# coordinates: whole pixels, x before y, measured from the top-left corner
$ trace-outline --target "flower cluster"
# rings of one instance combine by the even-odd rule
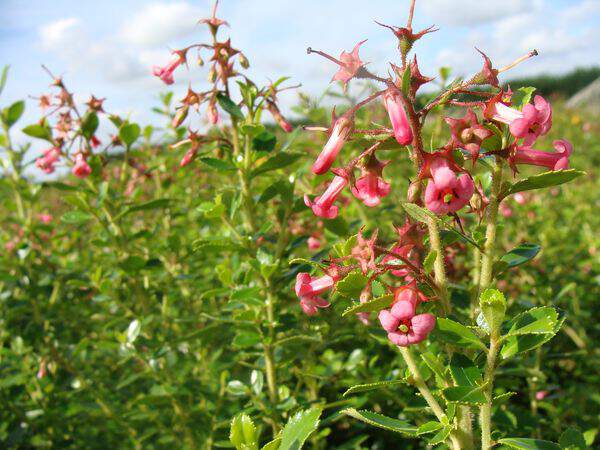
[[[367,207],[377,207],[392,191],[392,183],[384,178],[384,169],[392,161],[379,155],[397,143],[398,150],[395,155],[408,154],[415,165],[416,177],[409,185],[407,200],[419,207],[424,206],[432,217],[450,215],[462,230],[464,221],[457,214],[467,206],[465,213],[474,213],[480,221],[491,201],[481,183],[475,184],[475,170],[484,164],[479,160],[494,158],[501,164],[505,160],[515,173],[520,164],[538,165],[551,170],[567,169],[572,147],[566,140],[555,140],[553,153],[534,149],[537,139],[549,132],[552,122],[552,106],[538,94],[529,102],[531,92],[516,94],[500,86],[498,75],[538,53],[534,50],[504,68],[496,69],[484,52],[482,69],[466,81],[453,83],[422,108],[416,98],[420,87],[433,80],[420,72],[416,56],[409,61],[407,56],[416,41],[435,29],[431,28],[415,33],[411,27],[412,11],[408,25],[404,27],[381,25],[391,30],[397,38],[401,57],[401,65],[390,64],[390,72],[386,78],[369,72],[359,54],[363,40],[337,58],[327,53],[309,48],[307,52],[319,55],[339,66],[331,81],[341,81],[344,92],[353,79],[367,80],[378,86],[370,95],[338,116],[333,112],[327,140],[311,167],[312,173],[319,176],[333,174],[331,179],[319,196],[304,195],[305,204],[320,218],[333,219],[339,216],[345,189]],[[377,243],[377,231],[365,240],[362,228],[356,237],[356,244],[347,256],[330,260],[326,276],[313,280],[308,273],[299,274],[296,289],[302,307],[309,316],[330,305],[318,295],[335,288],[341,272],[359,271],[368,279],[360,299],[361,303],[367,302],[373,281],[378,280],[394,298],[389,306],[379,312],[379,319],[391,342],[402,347],[423,341],[435,325],[435,316],[428,312],[417,314],[418,306],[427,299],[420,286],[427,284],[438,300],[444,298],[443,313],[449,312],[447,291],[423,271],[423,228],[409,216],[402,228],[397,228],[400,238],[391,247]],[[437,107],[443,110],[445,104],[464,110],[462,116],[444,118],[449,138],[442,147],[425,149],[421,135],[427,114]],[[360,130],[355,125],[356,112],[379,99],[386,111],[388,123],[373,129]],[[342,152],[355,142],[369,142],[368,146],[347,162],[340,163]],[[442,263],[450,264],[457,249],[435,256]],[[401,279],[406,283],[396,288],[386,281],[390,275]],[[323,128],[306,126],[306,130],[323,131]],[[362,312],[361,320],[367,321],[367,316]],[[338,278],[332,276],[332,266]],[[465,102],[464,97],[476,99]],[[312,285],[311,291],[302,287]]]
[[[215,2],[211,17],[199,21],[208,27],[213,41],[209,43],[194,44],[172,52],[172,60],[164,66],[155,66],[151,72],[169,86],[174,83],[174,72],[181,66],[188,66],[189,52],[197,51],[197,66],[203,66],[207,57],[211,68],[208,73],[209,89],[197,92],[189,86],[186,95],[180,99],[173,115],[171,124],[175,129],[187,123],[188,129],[187,137],[174,144],[172,148],[186,147],[187,149],[180,162],[180,167],[184,167],[192,163],[204,145],[212,143],[223,144],[231,147],[232,143],[212,133],[201,134],[190,129],[191,125],[188,115],[191,109],[200,115],[201,105],[206,105],[204,114],[205,122],[213,126],[222,122],[218,106],[225,109],[237,108],[236,104],[230,103],[230,80],[238,78],[238,84],[243,79],[247,85],[242,95],[246,101],[252,96],[252,102],[257,102],[269,112],[276,123],[286,132],[291,132],[293,128],[289,121],[282,114],[278,106],[277,94],[283,90],[277,86],[283,81],[283,79],[259,90],[252,82],[239,71],[239,67],[246,70],[249,66],[249,61],[241,51],[233,47],[230,39],[220,40],[218,36],[220,28],[229,24],[215,15],[219,2]]]

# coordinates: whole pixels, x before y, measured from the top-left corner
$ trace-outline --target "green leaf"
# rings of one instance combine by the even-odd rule
[[[153,200],[133,205],[128,206],[126,212],[123,214],[127,214],[138,211],[143,211],[155,209],[165,208],[169,206],[171,199],[165,198],[160,198]]]
[[[442,423],[435,421],[429,421],[419,426],[416,434],[419,436],[425,434],[431,433],[439,430],[444,427]]]
[[[553,307],[537,307],[524,312],[515,317],[511,322],[511,326],[506,336],[511,336],[527,334],[542,334],[553,333],[554,328],[558,320],[558,313]]]
[[[274,134],[267,131],[264,131],[259,134],[253,138],[252,143],[253,147],[256,151],[260,151],[271,152],[275,147],[277,140],[276,136]]]
[[[536,439],[520,438],[505,438],[497,441],[502,444],[506,445],[512,448],[523,450],[560,450],[560,446],[552,442],[543,440]]]
[[[456,385],[461,386],[467,386],[471,387],[476,386],[480,386],[482,381],[482,375],[479,369],[470,359],[463,355],[456,353],[452,356],[450,364],[450,373]]]
[[[429,351],[427,351],[420,354],[422,359],[432,372],[436,374],[441,380],[445,380],[445,372],[446,370],[442,362],[437,355]]]
[[[194,251],[202,251],[207,252],[214,251],[218,252],[223,251],[244,250],[241,246],[229,238],[220,236],[222,237],[205,238],[201,238],[194,241],[192,245]]]
[[[243,331],[238,331],[233,340],[234,345],[239,348],[247,348],[252,347],[257,344],[261,342],[261,337],[258,333],[245,330],[241,330]]]
[[[127,342],[131,344],[131,343],[135,342],[141,331],[141,324],[139,320],[135,319],[129,324],[127,331]]]
[[[127,123],[129,124],[122,125],[119,130],[119,137],[123,144],[128,147],[132,145],[136,141],[140,135],[141,129],[139,125],[135,123]]]
[[[7,79],[9,68],[10,66],[7,65],[3,67],[2,72],[0,76],[0,94],[2,93],[5,87]]]
[[[281,442],[278,449],[281,450],[296,450],[302,448],[303,444],[313,431],[317,428],[322,410],[318,408],[311,408],[306,410],[300,411],[289,419],[281,433]]]
[[[243,413],[234,417],[231,422],[229,438],[231,443],[235,446],[237,450],[258,450],[258,438],[256,428],[250,417]]]
[[[431,445],[435,445],[443,443],[447,439],[453,429],[449,426],[444,426],[439,432],[430,439],[428,440],[428,444]]]
[[[198,159],[203,163],[216,170],[221,172],[237,170],[236,166],[230,162],[226,160],[216,158],[208,157],[203,157]]]
[[[514,107],[520,110],[522,110],[525,105],[530,102],[531,98],[533,94],[536,89],[535,87],[522,87],[513,92],[511,99],[511,102]]]
[[[497,274],[501,273],[506,270],[523,264],[534,258],[538,254],[542,247],[536,244],[523,243],[503,255],[498,262],[494,264],[494,272]]]
[[[366,410],[361,410],[359,411],[353,408],[348,408],[340,412],[370,425],[385,429],[391,431],[412,436],[416,435],[418,428],[415,426],[405,421],[388,417]]]
[[[516,332],[515,335],[506,337],[500,353],[504,360],[514,355],[528,351],[540,346],[551,339],[560,329],[566,317],[558,318],[550,332],[531,334],[523,334],[519,332],[519,328],[513,328],[518,322],[526,327],[525,330],[534,331],[537,329],[547,329],[547,312],[543,311],[539,313],[537,312],[531,313],[536,309],[549,308],[543,307],[528,311],[516,317],[512,322],[511,330]]]
[[[92,111],[88,111],[84,116],[82,120],[81,127],[82,133],[85,138],[90,139],[95,133],[98,128],[99,124],[99,120],[97,114]]]
[[[371,300],[367,302],[354,304],[348,308],[342,313],[342,317],[352,314],[363,312],[368,312],[379,311],[389,307],[393,299],[393,295],[389,294]]]
[[[324,226],[326,230],[338,236],[343,237],[347,236],[349,232],[349,227],[347,223],[342,216],[337,216],[336,218],[330,219],[324,221]]]
[[[525,191],[560,185],[568,182],[580,176],[585,175],[585,172],[572,169],[567,170],[561,170],[551,171],[535,175],[519,181],[511,185],[507,193],[507,195]]]
[[[447,401],[464,404],[482,404],[486,402],[486,399],[484,393],[484,386],[456,386],[443,389],[443,394]]]
[[[258,175],[266,172],[283,168],[288,166],[292,164],[304,155],[300,153],[283,152],[279,152],[270,158],[262,164],[252,172],[252,178]]]
[[[217,94],[217,100],[222,109],[228,113],[232,117],[240,120],[244,120],[244,116],[240,107],[233,102],[227,95],[221,92]]]
[[[404,95],[404,96],[408,98],[410,92],[411,82],[411,75],[410,64],[407,64],[402,76],[402,91]]]
[[[43,124],[33,124],[26,127],[22,129],[22,132],[27,135],[35,138],[42,139],[52,142],[52,135],[51,130],[44,120]]]
[[[507,306],[506,300],[502,292],[495,289],[490,289],[488,288],[481,294],[479,302],[480,304],[480,308],[487,324],[492,332],[499,331],[503,322]]]
[[[436,333],[443,341],[460,346],[467,346],[482,349],[486,349],[485,345],[480,340],[475,333],[463,325],[450,319],[444,318],[438,318],[436,325]]]
[[[431,250],[427,255],[424,260],[423,263],[423,267],[426,273],[430,273],[433,269],[434,264],[437,257],[437,253],[435,250]]]
[[[336,292],[340,294],[345,297],[354,298],[358,298],[361,292],[365,288],[367,281],[367,277],[359,271],[354,271],[349,273],[341,280],[337,282],[336,287]]]
[[[264,445],[261,449],[262,450],[278,450],[279,446],[281,442],[281,438],[277,438],[273,440]]]
[[[432,212],[428,210],[413,203],[403,202],[405,203],[401,203],[402,208],[406,211],[406,213],[414,219],[421,222],[426,223],[432,218],[440,223],[442,221]]]
[[[577,450],[585,450],[587,447],[584,435],[580,431],[575,428],[571,427],[564,431],[561,435],[559,439],[559,444],[562,449]]]
[[[70,211],[64,214],[61,218],[62,221],[66,223],[77,224],[81,224],[86,222],[92,219],[93,215],[89,213],[83,211],[77,210],[73,210],[75,211]]]
[[[380,389],[388,387],[395,386],[401,384],[406,384],[406,380],[392,380],[390,381],[382,381],[364,384],[355,385],[346,390],[343,394],[344,397],[351,394],[363,392]]]
[[[8,107],[4,109],[2,115],[2,119],[5,125],[10,128],[13,125],[19,120],[23,113],[25,109],[25,102],[21,100],[14,103]]]

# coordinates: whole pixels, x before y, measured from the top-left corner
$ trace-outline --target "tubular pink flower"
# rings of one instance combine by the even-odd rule
[[[425,194],[425,203],[428,209],[437,214],[441,215],[457,211],[467,204],[474,192],[474,183],[468,174],[463,174],[457,177],[456,173],[451,169],[449,164],[445,159],[439,158],[431,163],[430,170],[432,177],[427,186]]]
[[[318,312],[318,308],[327,308],[331,304],[322,298],[314,296],[316,297],[300,297],[300,305],[303,311],[309,316],[315,316]]]
[[[60,154],[60,149],[56,147],[52,147],[52,148],[45,150],[42,157],[36,159],[35,165],[44,172],[48,174],[53,173],[55,170],[54,164],[59,160]]]
[[[320,248],[322,244],[318,237],[312,236],[308,238],[307,243],[309,250],[316,250]]]
[[[322,174],[328,171],[348,138],[352,130],[353,124],[352,120],[343,116],[336,120],[333,126],[332,132],[326,144],[311,168],[312,172],[318,175]]]
[[[49,224],[53,220],[53,216],[50,214],[44,213],[42,213],[38,215],[38,219],[43,223],[45,224]]]
[[[335,283],[335,279],[329,275],[325,275],[319,278],[313,278],[307,273],[299,273],[296,280],[295,289],[296,294],[299,298],[301,307],[306,314],[310,316],[317,314],[319,308],[325,308],[331,304],[318,296],[320,294],[333,287]]]
[[[219,121],[219,115],[218,111],[214,102],[212,102],[208,104],[207,115],[208,120],[212,125],[216,125]]]
[[[572,144],[568,141],[563,139],[553,141],[553,145],[557,152],[549,152],[537,150],[527,146],[517,146],[514,156],[512,156],[511,161],[514,164],[526,164],[546,167],[552,170],[559,170],[568,169],[569,165],[569,157],[573,150]]]
[[[197,153],[198,149],[193,147],[191,149],[187,151],[181,160],[179,165],[180,167],[184,167],[191,163],[194,159]]]
[[[159,77],[165,84],[170,85],[174,83],[173,73],[175,69],[185,62],[185,57],[178,53],[174,51],[174,57],[170,63],[163,67],[158,66],[154,66],[152,71],[153,75]]]
[[[463,118],[459,119],[449,117],[445,118],[446,123],[450,126],[453,144],[468,151],[474,162],[478,159],[481,146],[484,140],[494,134],[478,122],[476,114],[469,108]]]
[[[90,175],[92,170],[91,169],[82,153],[78,153],[75,157],[75,163],[72,169],[72,173],[79,178],[83,179]]]
[[[322,277],[316,278],[311,277],[307,272],[297,274],[295,289],[297,297],[312,296],[316,296],[332,288],[335,284],[335,279],[329,275],[323,275]]]
[[[333,204],[348,182],[346,178],[338,175],[334,177],[334,178],[326,190],[322,195],[317,197],[312,202],[307,194],[304,197],[305,204],[311,208],[316,216],[331,219],[335,218],[338,214],[339,208]]]
[[[412,142],[413,136],[412,130],[405,110],[400,95],[392,90],[388,90],[383,96],[383,101],[393,127],[395,138],[400,145],[407,145]]]
[[[358,52],[360,47],[367,40],[363,40],[357,44],[351,52],[342,51],[338,63],[340,66],[339,70],[333,75],[332,81],[342,81],[345,90],[348,82],[355,76],[364,63],[360,59]]]
[[[375,173],[370,172],[366,172],[359,178],[351,189],[352,193],[367,206],[372,207],[379,205],[381,203],[381,199],[389,194],[391,188],[389,183],[387,183]]]
[[[539,136],[547,134],[552,125],[552,109],[550,104],[540,95],[534,96],[534,103],[525,105],[522,111],[522,118],[518,118],[509,124],[509,128],[512,135],[518,138],[524,138],[523,145],[532,145]]]

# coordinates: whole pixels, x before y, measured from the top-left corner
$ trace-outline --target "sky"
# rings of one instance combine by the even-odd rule
[[[193,43],[210,41],[206,27],[196,25],[198,19],[208,16],[212,1],[205,0],[173,1],[111,0],[0,0],[2,5],[0,20],[0,65],[11,65],[8,85],[0,100],[0,106],[46,92],[50,80],[40,65],[45,64],[56,74],[61,74],[77,99],[85,101],[91,93],[106,98],[105,109],[145,123],[157,123],[160,119],[149,111],[167,86],[151,75],[151,66],[169,61],[171,50]],[[440,29],[415,45],[422,74],[435,76],[439,66],[452,66],[454,75],[467,75],[481,68],[481,58],[473,47],[481,48],[499,68],[536,47],[540,55],[511,71],[510,76],[567,72],[576,67],[600,64],[600,0],[417,0],[413,29],[418,30],[434,24]],[[389,62],[398,62],[397,38],[373,21],[402,26],[406,23],[409,0],[221,0],[218,15],[232,26],[223,30],[232,38],[232,45],[245,53],[251,63],[250,76],[258,84],[289,75],[292,83],[302,83],[301,90],[317,97],[327,88],[336,66],[316,55],[306,55],[307,46],[337,55],[343,50],[350,50],[359,40],[368,39],[359,52],[372,72],[386,74]],[[196,67],[191,70],[177,70],[175,92],[184,92],[189,82],[197,90],[206,85],[206,70]],[[23,124],[34,122],[38,113],[35,100],[29,99]],[[291,91],[283,97],[284,110],[295,101],[297,94]]]

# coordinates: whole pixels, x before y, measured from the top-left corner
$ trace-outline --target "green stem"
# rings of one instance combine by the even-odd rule
[[[443,247],[441,241],[439,228],[436,219],[429,217],[427,223],[429,231],[429,240],[431,250],[436,252],[436,258],[434,262],[434,273],[438,295],[443,312],[445,316],[449,315],[451,311],[451,306],[448,293],[446,272],[445,271]]]
[[[409,369],[413,379],[414,384],[417,388],[422,396],[426,401],[439,421],[442,422],[447,416],[437,400],[430,391],[421,374],[409,348],[410,347],[399,347],[400,352]],[[458,438],[454,432],[451,432],[450,437],[454,449],[459,450],[462,448]]]
[[[494,255],[497,227],[498,210],[500,200],[499,195],[501,183],[502,171],[501,161],[497,161],[492,174],[492,187],[490,203],[488,207],[486,234],[486,239],[482,258],[478,292],[479,296],[482,291],[491,285],[493,278],[493,271]],[[491,434],[491,420],[494,382],[494,374],[500,338],[498,331],[497,329],[490,334],[490,345],[487,354],[486,366],[484,374],[484,378],[485,388],[484,393],[486,400],[480,407],[480,414],[481,438],[482,450],[487,450],[492,447]]]

